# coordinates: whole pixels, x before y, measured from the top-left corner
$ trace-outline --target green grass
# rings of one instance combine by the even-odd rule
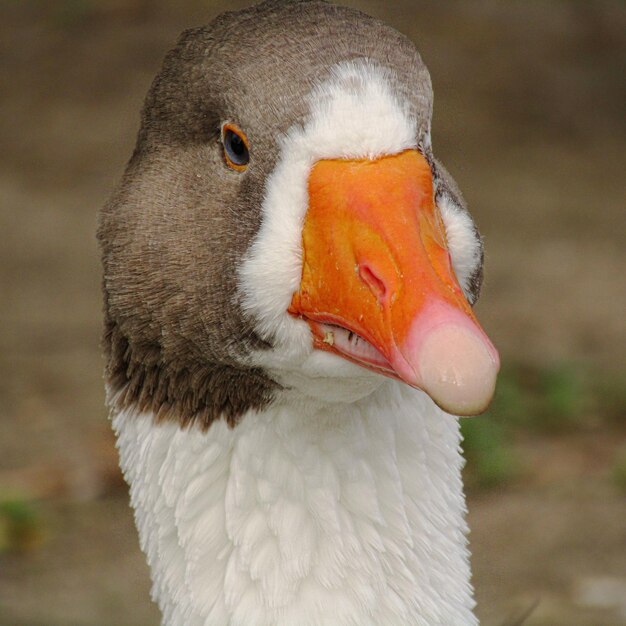
[[[615,485],[626,494],[626,446],[625,448],[620,449],[616,455],[613,466],[613,477]]]
[[[593,396],[595,404],[594,409],[604,420],[623,425],[626,424],[626,375],[622,370],[614,373],[595,376],[592,380],[592,384]]]
[[[506,428],[493,418],[469,418],[461,420],[461,425],[464,441],[463,445],[467,462],[465,475],[466,483],[470,488],[489,489],[511,482],[519,473],[519,463],[515,451],[508,441]]]
[[[539,368],[520,365],[509,366],[501,372],[495,397],[488,414],[504,420],[512,427],[544,433],[554,433],[581,426],[583,418],[590,411],[592,404],[592,393],[589,381],[581,370],[570,364],[558,364],[553,366]]]
[[[561,363],[547,367],[535,367],[519,364],[504,366],[500,374],[495,395],[491,406],[484,416],[462,420],[461,424],[467,461],[466,480],[469,486],[486,489],[509,483],[522,474],[523,465],[515,449],[515,438],[523,434],[549,436],[592,427],[626,423],[626,380],[621,376],[614,376],[570,363]],[[623,459],[616,463],[616,480],[626,488],[626,450]]]
[[[0,500],[0,552],[26,550],[36,546],[40,543],[43,535],[42,530],[42,520],[38,506],[29,500],[13,497]]]

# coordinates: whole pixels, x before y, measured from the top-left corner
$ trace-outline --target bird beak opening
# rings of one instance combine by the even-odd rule
[[[493,395],[499,364],[498,353],[478,323],[455,277],[448,250],[444,226],[434,200],[431,170],[424,156],[416,150],[407,151],[373,160],[319,160],[314,165],[308,179],[309,204],[303,229],[303,267],[300,288],[293,296],[288,312],[306,320],[312,329],[314,346],[423,390],[445,411],[460,415],[475,415],[485,410]]]

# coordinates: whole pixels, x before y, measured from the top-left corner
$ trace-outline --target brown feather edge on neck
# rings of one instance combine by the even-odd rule
[[[161,360],[161,351],[159,345],[133,347],[114,322],[105,313],[105,323],[103,337],[103,347],[107,361],[105,375],[108,385],[109,404],[113,411],[129,410],[138,413],[152,412],[155,423],[176,422],[183,428],[199,427],[203,431],[207,431],[214,421],[224,419],[231,428],[237,425],[242,415],[251,410],[262,410],[270,404],[280,386],[266,376],[260,368],[246,368],[216,363],[212,364],[203,363],[196,366],[167,364]]]

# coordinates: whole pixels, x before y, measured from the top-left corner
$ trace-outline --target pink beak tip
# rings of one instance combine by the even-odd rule
[[[425,391],[439,407],[449,413],[466,416],[482,413],[488,406],[494,394],[500,363],[497,351],[480,327],[466,315],[447,307],[443,310],[438,307],[437,315],[420,316],[415,322],[408,341],[400,348],[392,365],[398,365],[398,374],[407,382]]]

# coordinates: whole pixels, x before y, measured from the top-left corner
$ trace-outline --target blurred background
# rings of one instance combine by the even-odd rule
[[[432,74],[435,93],[434,150],[458,180],[486,240],[486,282],[477,313],[500,351],[504,365],[495,401],[487,416],[464,421],[469,513],[478,612],[486,626],[517,623],[528,611],[527,626],[610,626],[626,624],[626,225],[624,209],[626,58],[626,3],[619,1],[546,2],[353,0],[349,3],[392,24],[415,41]],[[105,410],[100,349],[100,268],[94,233],[98,210],[119,178],[133,146],[143,97],[164,55],[183,28],[206,23],[223,10],[246,6],[246,2],[183,0],[0,0],[0,626],[156,626],[159,614],[150,602],[148,573],[137,540]]]

